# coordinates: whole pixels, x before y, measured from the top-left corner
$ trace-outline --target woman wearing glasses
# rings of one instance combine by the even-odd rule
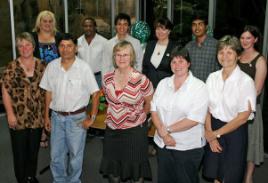
[[[126,41],[122,41],[115,45],[113,49],[113,63],[115,67],[115,70],[104,75],[103,84],[103,88],[108,104],[107,114],[105,122],[107,126],[105,132],[103,148],[103,155],[100,170],[100,172],[108,177],[110,183],[118,183],[122,181],[129,180],[136,183],[140,183],[144,182],[144,178],[151,178],[151,173],[147,152],[148,148],[146,116],[150,109],[150,103],[153,92],[153,87],[150,81],[141,73],[134,69],[135,61],[135,54],[132,44]]]

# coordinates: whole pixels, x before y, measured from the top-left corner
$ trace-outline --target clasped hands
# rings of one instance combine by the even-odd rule
[[[216,131],[208,130],[206,130],[205,133],[205,137],[210,146],[210,148],[212,152],[221,153],[223,149],[222,148],[217,138]]]
[[[175,140],[168,132],[164,126],[162,128],[157,130],[157,131],[159,135],[163,140],[165,145],[168,146],[174,146],[176,145],[176,141]]]

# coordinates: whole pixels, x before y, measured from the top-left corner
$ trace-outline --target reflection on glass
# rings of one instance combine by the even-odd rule
[[[154,11],[154,16],[157,18],[165,16],[167,16],[167,0],[155,0],[154,5],[154,9],[153,7]]]
[[[216,13],[215,36],[216,38],[220,38],[224,35],[229,34],[239,36],[241,29],[247,24],[253,25],[257,26],[263,33],[264,22],[265,16],[265,9],[267,0],[254,1],[250,0],[242,0],[244,1],[236,0],[232,0],[232,3],[227,3],[230,1],[217,1]]]
[[[69,29],[71,33],[78,37],[82,34],[82,30],[81,23],[82,19],[86,16],[88,16],[92,17],[96,20],[97,24],[97,29],[100,34],[107,38],[111,38],[111,19],[110,21],[111,13],[111,2],[106,0],[78,0],[76,1],[69,1],[68,3],[69,19],[69,24],[70,28]]]
[[[183,46],[185,44],[192,39],[191,24],[191,17],[197,10],[199,14],[201,14],[208,15],[208,11],[209,1],[207,0],[198,0],[200,1],[192,0],[175,0],[174,3],[174,11],[173,16],[174,14],[173,22],[175,26],[173,30],[176,39],[180,40],[180,42]]]
[[[63,28],[64,22],[64,9],[63,0],[37,0],[39,1],[27,0],[22,1],[20,0],[14,0],[14,12],[15,26],[16,34],[25,31],[31,32],[35,24],[36,18],[39,12],[43,10],[48,10],[52,11],[55,15],[58,26],[59,31],[63,31],[65,29]]]
[[[10,17],[9,6],[8,1],[0,1],[0,5],[1,9],[0,14],[0,36],[1,34],[0,39],[0,67],[2,67],[6,65],[12,58],[12,45],[11,36],[10,21]],[[0,74],[2,73],[0,68]]]
[[[116,2],[116,4],[115,8],[116,6],[115,14],[117,15],[119,13],[125,13],[129,15],[131,19],[131,24],[135,23],[137,19],[135,10],[136,8],[136,0],[117,0]]]

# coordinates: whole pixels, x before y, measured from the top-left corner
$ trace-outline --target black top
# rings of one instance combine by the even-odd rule
[[[34,56],[38,58],[41,58],[40,54],[39,43],[38,36],[37,32],[32,32],[32,35],[35,41],[35,45],[36,44],[34,52]],[[56,46],[58,49],[59,42],[61,38],[61,33],[59,32],[57,32],[55,36]],[[57,51],[58,53],[58,50]]]
[[[246,73],[254,80],[255,80],[256,68],[256,66],[257,60],[263,55],[259,54],[253,59],[253,60],[247,63],[242,63],[239,61],[238,60],[238,64],[241,70]],[[259,105],[260,101],[260,94],[257,98],[257,102]]]
[[[173,74],[171,70],[170,64],[171,60],[171,51],[177,46],[176,42],[169,40],[166,50],[160,63],[158,67],[156,69],[151,62],[151,57],[154,51],[157,41],[155,40],[148,42],[146,48],[144,55],[143,62],[142,73],[144,73],[152,83],[154,88],[156,88],[160,80],[164,79],[163,78],[171,76]]]

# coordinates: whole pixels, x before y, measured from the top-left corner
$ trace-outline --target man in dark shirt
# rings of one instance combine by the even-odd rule
[[[189,52],[190,57],[191,61],[191,70],[194,76],[195,76],[205,82],[209,74],[219,69],[220,68],[216,57],[217,47],[217,40],[207,34],[207,18],[204,16],[199,15],[195,14],[192,19],[192,32],[195,37],[195,39],[191,41],[186,44],[186,47]]]

